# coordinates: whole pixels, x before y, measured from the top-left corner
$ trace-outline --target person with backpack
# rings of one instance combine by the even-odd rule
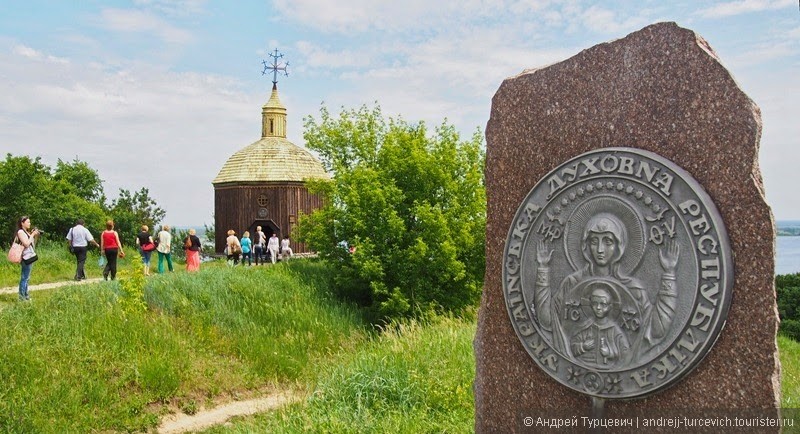
[[[228,261],[228,264],[234,266],[238,264],[240,255],[242,251],[241,244],[235,234],[234,230],[231,229],[226,232],[228,236],[226,240],[226,253]]]

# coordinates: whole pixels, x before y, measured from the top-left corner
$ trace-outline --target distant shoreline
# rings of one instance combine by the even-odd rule
[[[782,220],[776,221],[777,232],[777,236],[800,236],[800,221],[796,220]]]

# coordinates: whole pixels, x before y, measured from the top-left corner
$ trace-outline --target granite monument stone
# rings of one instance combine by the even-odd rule
[[[619,40],[594,46],[565,61],[504,80],[494,97],[486,134],[487,237],[486,274],[475,345],[477,369],[475,387],[477,432],[525,432],[529,417],[583,413],[601,399],[606,415],[674,409],[757,410],[776,416],[780,400],[780,370],[776,340],[778,322],[774,285],[774,221],[764,198],[758,155],[761,124],[759,109],[740,88],[704,39],[674,23],[656,23]]]

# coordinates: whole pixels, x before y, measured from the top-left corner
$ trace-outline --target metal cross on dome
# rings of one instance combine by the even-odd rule
[[[283,71],[284,75],[288,76],[287,68],[290,64],[288,62],[280,63],[277,61],[285,55],[279,53],[276,47],[274,54],[269,52],[269,56],[273,58],[272,64],[268,64],[265,60],[261,60],[264,68],[261,75],[266,75],[268,70],[271,70],[273,74],[273,85],[277,85],[277,77],[278,71]]]

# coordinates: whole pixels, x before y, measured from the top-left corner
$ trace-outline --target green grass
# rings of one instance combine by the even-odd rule
[[[59,243],[44,241],[35,247],[39,260],[34,263],[29,285],[70,280],[75,276],[76,264],[75,256],[69,252],[65,243]],[[3,258],[0,262],[0,288],[18,286],[20,277],[20,264],[14,264]],[[99,255],[99,249],[93,247],[89,249],[85,269],[87,278],[97,278],[102,277],[102,268],[98,266]],[[132,263],[141,264],[139,256],[134,255],[137,250],[128,248],[123,250],[129,255],[124,258],[118,259],[118,269],[124,268]],[[150,262],[153,267],[157,260],[156,254],[152,257],[156,260]]]
[[[32,304],[16,302],[16,293],[0,296],[0,432],[53,432],[151,431],[166,413],[176,411],[193,412],[220,400],[246,398],[287,389],[308,391],[305,400],[265,414],[235,419],[233,423],[208,430],[213,433],[288,432],[471,432],[474,425],[472,383],[476,369],[471,345],[476,330],[473,319],[432,318],[424,323],[403,323],[379,333],[367,328],[356,310],[331,298],[326,276],[328,270],[322,262],[300,260],[274,266],[229,268],[221,262],[202,264],[200,273],[190,274],[181,271],[147,278],[144,292],[148,310],[137,314],[120,294],[120,282],[67,286],[54,290],[34,292]],[[782,407],[800,407],[800,343],[779,335],[778,341],[782,366]],[[74,271],[72,255],[56,244],[37,264],[40,281],[68,279]],[[140,273],[139,260],[129,257],[120,266]],[[0,269],[0,279],[11,269],[6,262]],[[18,266],[13,266],[13,283],[18,279]],[[100,269],[90,268],[91,276]]]
[[[144,294],[151,308],[141,315],[125,311],[118,301],[118,282],[73,286],[35,293],[33,303],[16,303],[14,294],[0,297],[0,374],[0,426],[4,432],[71,432],[148,430],[157,425],[162,415],[174,408],[192,409],[221,397],[244,397],[279,389],[303,387],[316,379],[316,370],[342,348],[344,352],[368,338],[357,311],[328,299],[324,283],[325,267],[320,263],[297,261],[288,265],[248,269],[206,266],[197,274],[177,273],[149,278]]]
[[[236,419],[233,423],[208,429],[207,433],[293,432],[397,432],[406,433],[429,432],[471,432],[474,428],[473,397],[471,387],[474,374],[474,359],[471,346],[475,331],[473,323],[448,319],[429,326],[414,325],[401,327],[399,331],[390,331],[367,343],[354,354],[340,359],[322,372],[317,387],[306,401],[272,412],[256,416]],[[798,408],[800,401],[800,343],[779,335],[778,341],[782,366],[782,408]]]
[[[404,324],[383,333],[351,354],[345,354],[323,368],[315,390],[305,402],[288,406],[278,411],[236,420],[233,424],[216,427],[206,432],[212,433],[291,432],[389,432],[408,433],[431,432],[468,432],[474,429],[474,416],[472,382],[476,371],[472,348],[475,326],[470,322],[454,319],[440,319],[429,325]]]
[[[800,408],[800,343],[789,338],[778,335],[778,342],[782,371],[781,379],[782,403],[782,408]]]

